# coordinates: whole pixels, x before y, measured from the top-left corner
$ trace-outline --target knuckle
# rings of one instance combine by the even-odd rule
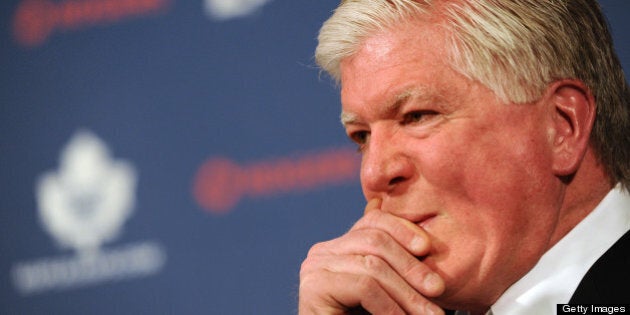
[[[369,233],[365,233],[363,240],[364,244],[369,248],[374,249],[381,248],[388,244],[389,240],[389,238],[386,233],[379,230],[374,230]]]
[[[424,306],[425,305],[429,303],[426,298],[421,295],[414,292],[410,293],[409,292],[407,299],[410,303],[412,305]]]
[[[369,274],[370,273],[378,274],[382,273],[385,269],[387,265],[380,257],[373,255],[365,255],[367,256],[363,256],[363,265]]]
[[[415,257],[411,257],[405,261],[401,274],[406,277],[410,277],[420,279],[424,279],[428,275],[433,273],[431,269],[421,260]]]
[[[315,272],[323,267],[322,266],[326,261],[326,257],[321,255],[308,255],[302,262],[300,268],[300,275],[309,273],[314,272]]]
[[[303,278],[310,273],[313,269],[313,264],[312,260],[311,260],[307,258],[307,259],[302,262],[300,269],[300,278]]]
[[[326,242],[321,242],[314,244],[309,250],[306,257],[309,257],[317,255],[322,252],[323,252],[323,250],[326,246]]]
[[[423,279],[428,273],[428,271],[421,261],[417,260],[410,260],[403,269],[401,273],[404,278],[409,279]]]

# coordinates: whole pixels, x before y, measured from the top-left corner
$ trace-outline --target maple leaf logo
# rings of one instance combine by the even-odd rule
[[[36,190],[40,219],[46,231],[50,233],[61,247],[75,249],[81,258],[88,258],[97,256],[103,243],[114,240],[118,236],[124,222],[131,216],[135,201],[136,174],[131,164],[124,161],[113,160],[105,143],[89,131],[82,130],[76,133],[61,153],[59,170],[46,173],[38,180]]]

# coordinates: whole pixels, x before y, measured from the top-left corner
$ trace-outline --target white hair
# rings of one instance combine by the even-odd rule
[[[606,22],[596,0],[411,0],[344,0],[320,29],[315,57],[318,65],[339,83],[340,77],[340,61],[355,54],[368,37],[408,20],[427,18],[434,14],[440,14],[439,22],[450,34],[447,53],[445,57],[454,70],[488,87],[502,100],[517,103],[528,103],[539,99],[549,84],[557,80],[568,78],[581,80],[592,91],[597,103],[597,115],[590,141],[614,182],[621,181],[626,187],[630,187],[630,91],[612,44],[612,39]]]

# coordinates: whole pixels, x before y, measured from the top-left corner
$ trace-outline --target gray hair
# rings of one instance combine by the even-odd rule
[[[614,184],[620,182],[626,189],[630,189],[630,90],[612,43],[612,38],[606,21],[597,2],[593,0],[460,0],[450,1],[428,0],[344,0],[321,28],[318,39],[319,43],[315,55],[317,63],[339,83],[340,77],[340,62],[356,53],[365,39],[379,31],[387,29],[405,20],[426,17],[438,10],[444,16],[443,25],[452,35],[447,58],[453,69],[491,89],[502,100],[517,103],[532,102],[540,98],[549,84],[557,80],[571,78],[584,82],[594,96],[597,104],[597,112],[590,143]]]

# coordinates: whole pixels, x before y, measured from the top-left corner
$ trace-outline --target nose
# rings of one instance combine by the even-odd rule
[[[365,196],[369,199],[376,197],[383,197],[384,194],[393,194],[404,189],[414,174],[414,166],[412,161],[409,156],[405,153],[405,141],[394,133],[389,133],[373,128],[371,131],[369,143],[363,154],[361,169],[361,181]]]

